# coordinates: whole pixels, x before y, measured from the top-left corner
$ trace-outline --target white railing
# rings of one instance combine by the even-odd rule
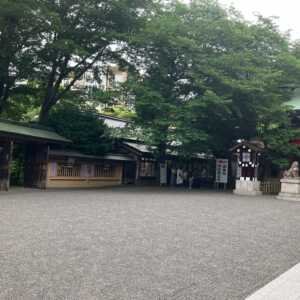
[[[115,167],[112,165],[107,165],[103,164],[105,165],[96,165],[95,168],[95,177],[114,177],[115,175]]]
[[[57,174],[57,176],[62,177],[80,177],[80,172],[81,166],[79,165],[68,166],[64,165],[58,165]]]
[[[83,165],[85,164],[68,165],[58,164],[57,167],[56,177],[63,177],[94,178],[101,178],[105,177],[107,178],[111,178],[115,177],[116,173],[116,169],[115,165],[111,164],[103,164],[95,165],[94,168],[94,172],[88,171],[82,168],[87,165]],[[90,170],[94,167],[90,164],[91,169]]]

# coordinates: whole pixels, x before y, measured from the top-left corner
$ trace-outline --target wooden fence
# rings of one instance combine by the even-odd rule
[[[265,182],[261,182],[261,190],[263,193],[264,194],[269,194],[274,195],[279,194],[281,186],[281,183],[278,181],[263,181]]]
[[[64,166],[66,165],[59,165],[57,171],[57,176],[62,177],[80,177],[80,165]]]
[[[112,163],[105,163],[103,164],[93,165],[89,165],[90,168],[93,167],[94,172],[91,172],[91,168],[88,172],[87,170],[87,166],[86,164],[82,165],[83,164],[70,165],[58,164],[57,169],[57,175],[52,177],[79,177],[77,178],[84,177],[91,177],[100,178],[104,177],[111,178],[116,176],[116,165]]]

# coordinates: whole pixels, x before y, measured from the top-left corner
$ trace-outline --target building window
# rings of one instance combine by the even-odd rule
[[[155,161],[149,160],[143,160],[141,161],[140,170],[140,176],[143,177],[155,177]]]
[[[114,177],[115,175],[116,168],[114,164],[110,163],[103,163],[95,166],[95,177]]]

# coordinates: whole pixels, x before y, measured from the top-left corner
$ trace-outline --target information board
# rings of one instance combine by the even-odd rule
[[[217,159],[216,162],[216,183],[222,183],[227,184],[228,182],[228,169],[229,163],[228,159]]]
[[[166,163],[164,164],[160,164],[160,184],[162,185],[166,185],[167,183],[167,165]]]

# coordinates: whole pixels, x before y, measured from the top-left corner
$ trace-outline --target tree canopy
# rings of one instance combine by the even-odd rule
[[[110,1],[90,0],[65,0],[61,1],[45,0],[28,0],[24,1],[14,0],[10,1],[0,0],[0,44],[1,48],[0,61],[1,68],[0,87],[0,106],[3,110],[11,88],[18,79],[34,80],[41,91],[41,98],[39,119],[42,123],[46,121],[52,107],[69,92],[76,82],[88,71],[94,71],[95,78],[99,79],[100,74],[104,72],[108,63],[117,62],[121,64],[126,61],[125,57],[128,53],[131,40],[142,28],[151,6],[152,1],[135,0],[125,1],[114,0]],[[27,65],[33,65],[31,69],[27,69]],[[19,75],[19,70],[23,71],[23,76]]]
[[[51,112],[47,124],[49,126],[56,130],[61,135],[73,141],[73,143],[70,147],[85,154],[98,155],[102,155],[111,150],[112,145],[112,141],[109,136],[108,130],[101,119],[100,120],[96,110],[86,105],[80,101],[78,102],[70,101],[66,101],[62,104],[58,104]]]
[[[182,1],[138,0],[64,0],[60,1],[46,0],[0,0],[0,113],[5,116],[22,119],[29,119],[38,114],[40,123],[46,123],[49,116],[51,124],[59,130],[64,130],[54,122],[64,124],[63,114],[76,127],[76,115],[80,118],[85,114],[91,119],[97,111],[90,107],[92,102],[105,101],[109,106],[110,100],[119,97],[126,100],[122,106],[106,107],[106,111],[113,114],[132,118],[146,142],[154,146],[159,157],[163,159],[168,148],[186,157],[196,152],[209,151],[219,156],[226,155],[229,148],[236,139],[258,138],[264,141],[269,151],[271,159],[280,165],[287,156],[300,157],[298,148],[289,143],[300,133],[291,124],[290,109],[283,104],[291,95],[291,86],[299,86],[300,70],[299,42],[291,42],[288,35],[280,32],[273,19],[257,16],[256,22],[248,22],[234,8],[226,9],[215,0],[195,0],[186,5]],[[87,94],[74,93],[73,87],[88,70],[96,81],[101,81],[101,76],[112,62],[127,67],[130,74],[130,81],[117,92],[99,93],[97,101]],[[95,125],[97,135],[102,130]]]
[[[192,1],[190,6],[177,2],[172,2],[161,11],[147,26],[144,33],[143,48],[147,70],[131,88],[136,100],[137,123],[144,128],[150,141],[162,149],[174,146],[186,156],[193,152],[210,150],[217,155],[225,155],[235,139],[257,137],[268,142],[271,135],[279,133],[291,137],[295,133],[289,124],[288,111],[283,104],[290,96],[290,91],[285,86],[298,83],[300,74],[299,61],[294,55],[292,45],[287,36],[281,34],[272,19],[267,19],[259,16],[256,23],[248,23],[236,11],[223,9],[216,1]],[[271,149],[277,148],[272,138]],[[291,147],[285,138],[286,148]]]
[[[17,81],[22,81],[27,80],[34,70],[37,54],[37,50],[42,40],[41,39],[40,34],[44,27],[44,23],[41,19],[41,15],[36,14],[36,1],[30,0],[0,0],[0,114],[7,108],[8,104],[7,102],[9,97],[16,88]]]

